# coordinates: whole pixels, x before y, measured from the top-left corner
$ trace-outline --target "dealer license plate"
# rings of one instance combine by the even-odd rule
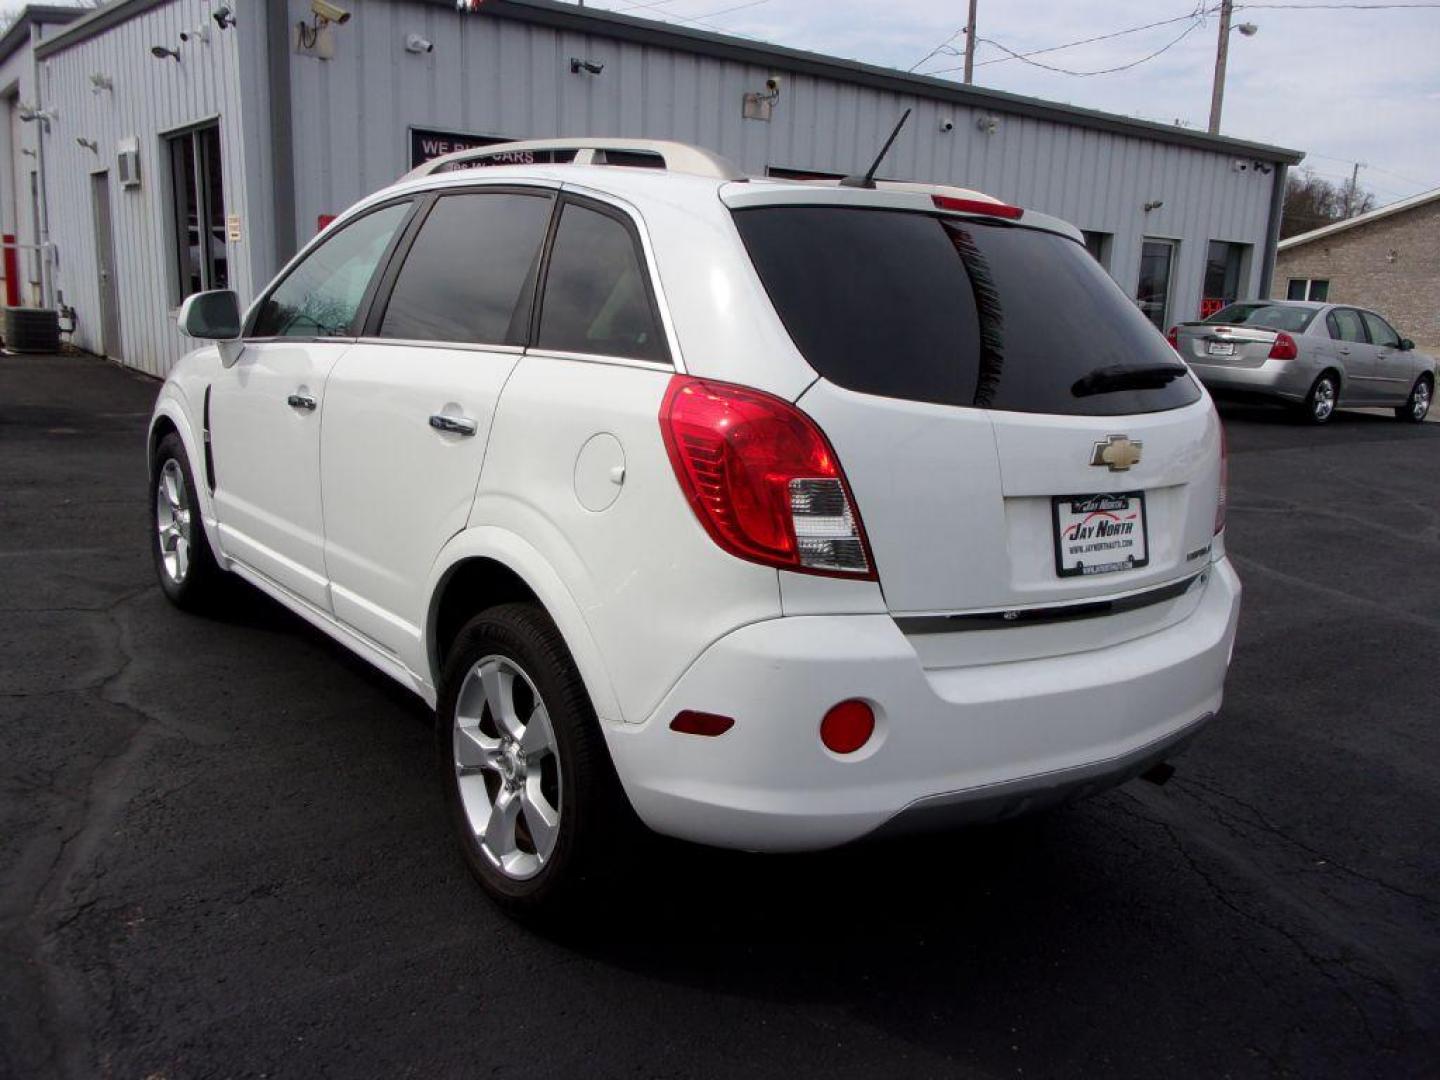
[[[1134,569],[1148,565],[1148,543],[1143,492],[1129,493],[1059,496],[1052,499],[1055,540],[1056,570],[1061,577],[1100,574]]]
[[[1236,345],[1232,342],[1211,342],[1207,343],[1207,354],[1211,356],[1230,356],[1234,355]]]

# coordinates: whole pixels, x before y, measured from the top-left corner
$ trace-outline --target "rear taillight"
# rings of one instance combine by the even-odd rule
[[[801,411],[781,399],[748,388],[673,375],[661,407],[660,427],[677,479],[703,527],[723,550],[748,560],[795,571],[871,579],[876,577],[859,516],[836,456],[818,426]]]
[[[1214,533],[1218,535],[1225,528],[1228,497],[1228,441],[1223,424],[1220,424],[1220,459],[1219,482],[1217,505],[1214,526]]]
[[[1286,360],[1291,360],[1298,357],[1298,345],[1292,336],[1284,331],[1279,331],[1268,355],[1269,359]]]
[[[1178,352],[1179,351],[1178,340],[1178,326],[1172,326],[1166,333],[1166,339],[1170,346]]]

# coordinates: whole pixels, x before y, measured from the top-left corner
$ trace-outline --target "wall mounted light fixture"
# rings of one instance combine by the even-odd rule
[[[1163,200],[1150,200],[1143,204],[1143,211],[1147,213],[1163,207]]]
[[[101,73],[92,73],[89,77],[91,88],[93,93],[98,93],[102,90],[113,91],[114,87],[113,79],[109,75]]]
[[[181,58],[178,49],[174,49],[159,45],[151,46],[150,52],[152,56],[158,59],[172,58],[178,63]]]
[[[569,69],[572,74],[586,73],[598,76],[603,70],[605,64],[571,56],[569,63]]]
[[[95,140],[76,136],[76,143],[82,147],[98,155],[98,144]]]
[[[17,113],[22,122],[33,122],[38,120],[42,125],[45,131],[49,131],[51,122],[58,118],[58,111],[53,109],[38,109],[31,105],[22,102],[17,105]]]
[[[407,52],[414,54],[430,54],[434,49],[433,42],[416,33],[411,33],[406,36],[404,46]]]
[[[218,28],[223,30],[236,24],[236,20],[234,16],[233,11],[228,5],[222,4],[211,16]]]

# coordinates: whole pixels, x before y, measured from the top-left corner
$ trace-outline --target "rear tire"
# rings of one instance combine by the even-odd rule
[[[209,544],[193,474],[183,443],[178,434],[172,432],[163,438],[156,449],[151,472],[152,556],[161,587],[168,599],[184,611],[199,612],[211,607],[223,585],[222,575]]]
[[[1307,424],[1318,425],[1329,423],[1338,404],[1339,382],[1333,372],[1325,371],[1317,378],[1309,391],[1301,408],[1301,417]]]
[[[493,900],[516,916],[554,916],[598,883],[613,876],[636,823],[617,780],[588,694],[557,628],[539,605],[513,602],[489,609],[467,623],[457,637],[445,665],[437,711],[436,757],[450,817],[468,868]]]
[[[1431,378],[1422,374],[1417,380],[1405,404],[1395,408],[1395,415],[1399,420],[1415,423],[1423,422],[1433,402],[1433,386]]]

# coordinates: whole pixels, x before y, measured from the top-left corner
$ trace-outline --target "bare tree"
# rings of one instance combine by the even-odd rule
[[[1288,175],[1281,229],[1281,238],[1300,234],[1369,211],[1375,207],[1375,195],[1356,184],[1352,190],[1351,180],[1333,184],[1308,168]]]

